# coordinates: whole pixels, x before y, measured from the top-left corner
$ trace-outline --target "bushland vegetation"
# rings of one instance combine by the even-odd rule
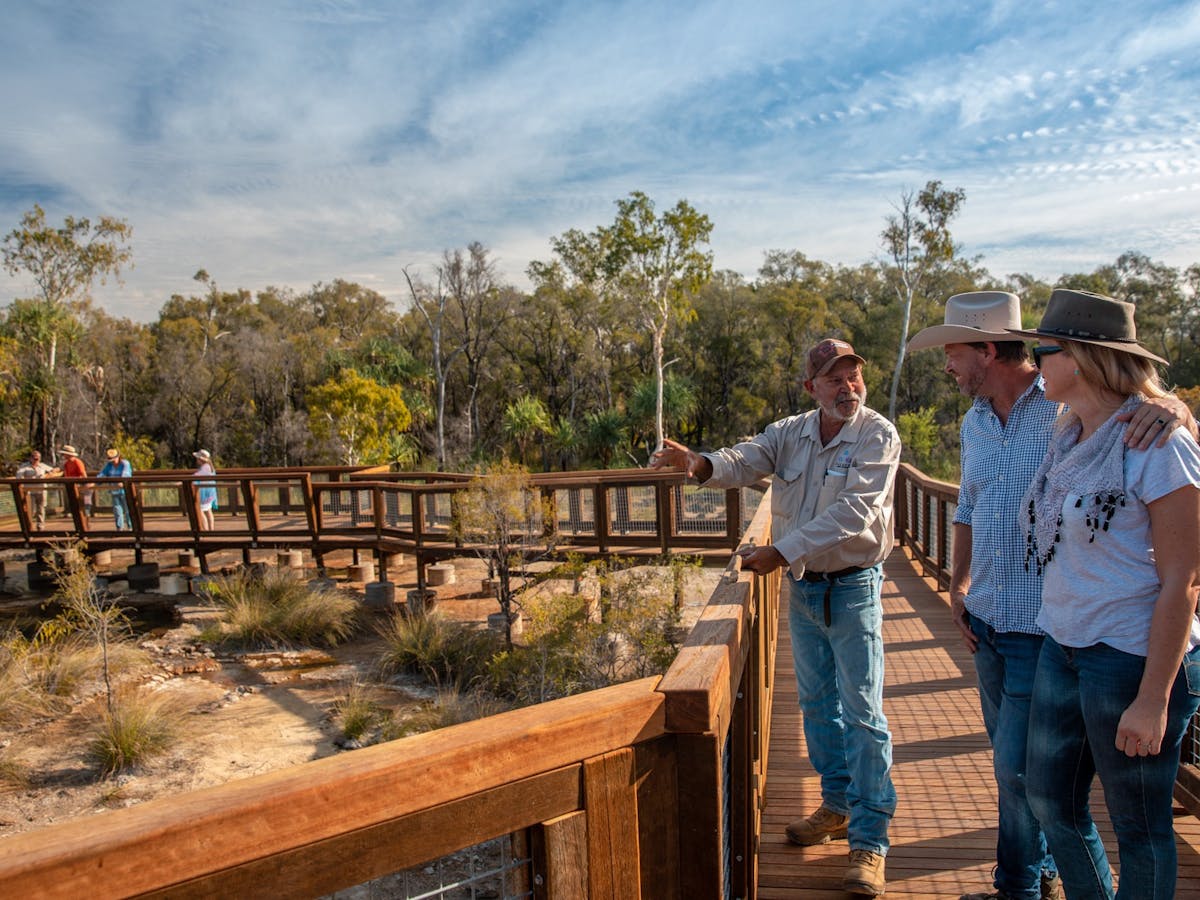
[[[336,275],[303,291],[266,286],[228,286],[201,269],[193,293],[168,297],[152,323],[116,318],[89,300],[89,288],[137,261],[134,226],[107,218],[50,224],[37,206],[3,240],[4,263],[13,275],[70,270],[74,278],[41,280],[34,296],[12,296],[0,318],[0,459],[13,462],[34,445],[50,460],[61,443],[74,443],[94,472],[106,446],[121,446],[138,467],[191,467],[193,449],[206,446],[224,466],[393,462],[407,468],[465,468],[506,456],[537,470],[643,464],[661,432],[700,448],[725,445],[809,404],[802,387],[804,349],[824,335],[844,337],[867,359],[866,378],[873,406],[892,413],[903,433],[909,459],[936,475],[955,476],[958,422],[967,403],[943,374],[940,353],[902,354],[905,338],[940,319],[945,297],[967,289],[1010,289],[1021,295],[1027,324],[1036,322],[1056,285],[1093,290],[1136,302],[1141,340],[1171,362],[1168,379],[1180,388],[1200,385],[1200,264],[1175,269],[1132,249],[1109,264],[1044,281],[1022,273],[992,274],[981,258],[967,258],[953,238],[954,221],[969,200],[964,191],[932,181],[880,212],[878,245],[861,248],[870,261],[852,267],[811,258],[801,249],[766,249],[752,279],[720,268],[706,244],[714,222],[682,200],[661,214],[641,192],[618,201],[614,221],[551,238],[549,255],[528,265],[529,290],[518,289],[498,276],[491,251],[476,241],[446,251],[437,266],[410,267],[394,301]]]

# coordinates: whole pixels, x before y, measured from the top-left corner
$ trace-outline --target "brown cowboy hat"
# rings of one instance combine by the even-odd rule
[[[1070,289],[1056,289],[1052,293],[1045,313],[1037,328],[1032,330],[1008,329],[1011,333],[1033,338],[1043,338],[1092,344],[1154,360],[1167,365],[1168,361],[1154,354],[1137,342],[1134,317],[1135,309],[1134,304],[1086,291]]]

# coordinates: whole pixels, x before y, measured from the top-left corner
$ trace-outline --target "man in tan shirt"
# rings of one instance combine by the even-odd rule
[[[853,893],[873,896],[885,892],[884,861],[897,797],[890,776],[893,744],[883,711],[882,562],[892,548],[892,492],[901,446],[894,427],[885,417],[866,407],[861,358],[846,341],[825,339],[808,351],[804,386],[819,408],[774,422],[752,440],[704,455],[668,439],[653,458],[652,467],[677,467],[711,487],[741,486],[772,476],[772,544],[743,552],[743,566],[763,575],[785,565],[794,666],[809,757],[821,778],[822,806],[811,815],[787,825],[787,836],[794,843],[808,846],[848,837],[850,856],[842,887]]]

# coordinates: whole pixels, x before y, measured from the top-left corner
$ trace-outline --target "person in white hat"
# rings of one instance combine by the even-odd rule
[[[846,341],[825,338],[807,351],[805,387],[818,409],[780,419],[751,440],[703,455],[669,439],[651,460],[654,468],[673,466],[713,487],[736,487],[772,477],[772,543],[742,552],[742,567],[763,574],[785,566],[784,590],[790,592],[789,619],[794,667],[809,757],[821,777],[822,805],[810,815],[785,825],[788,841],[805,846],[846,839],[851,847],[841,886],[850,893],[873,896],[884,893],[888,833],[897,800],[891,776],[892,742],[883,708],[882,563],[893,546],[892,491],[901,449],[898,435],[888,419],[867,407],[862,359]]]
[[[993,764],[998,790],[998,831],[993,891],[965,893],[960,900],[1047,900],[1063,896],[1056,866],[1025,793],[1029,706],[1044,633],[1036,622],[1042,599],[1042,578],[1024,567],[1025,542],[1020,501],[1045,454],[1060,405],[1045,396],[1044,385],[1023,341],[1011,331],[1021,327],[1020,301],[1016,294],[1000,291],[977,291],[954,295],[947,301],[943,323],[923,329],[909,341],[908,350],[943,347],[946,373],[953,377],[961,393],[975,400],[960,424],[961,485],[953,526],[950,593],[952,616],[974,660],[985,727],[993,748]],[[1166,400],[1148,404],[1128,433],[1144,446],[1163,434],[1159,419],[1172,422],[1188,416],[1185,404]]]
[[[117,530],[130,530],[132,526],[123,482],[113,482],[109,489],[112,503],[115,526]],[[106,478],[127,478],[133,476],[131,462],[122,458],[118,450],[111,448],[106,451],[106,462],[99,472],[97,477]]]
[[[197,486],[197,493],[200,530],[209,531],[214,530],[215,526],[214,510],[216,506],[217,496],[216,483],[212,481],[198,481]],[[212,475],[216,474],[209,451],[204,448],[193,453],[194,457],[200,462],[200,466],[193,474],[197,476]]]
[[[63,456],[62,475],[67,478],[83,478],[87,476],[86,466],[73,445],[65,444],[58,449]],[[80,496],[83,502],[85,518],[90,517],[92,509],[93,489],[89,487],[80,488]]]

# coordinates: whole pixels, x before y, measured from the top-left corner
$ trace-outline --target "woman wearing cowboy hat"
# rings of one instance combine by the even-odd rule
[[[1098,774],[1120,849],[1120,898],[1173,898],[1177,871],[1171,800],[1183,735],[1200,702],[1200,627],[1195,616],[1200,563],[1200,448],[1183,430],[1175,429],[1162,448],[1126,453],[1122,415],[1145,398],[1164,395],[1155,364],[1165,362],[1137,343],[1133,305],[1084,291],[1055,290],[1038,329],[1014,332],[1041,340],[1033,352],[1044,379],[1046,397],[1070,407],[1056,423],[1047,454],[1022,502],[1028,518],[1027,565],[1044,573],[1043,604],[1036,623],[1047,633],[1038,663],[1030,716],[1027,769],[1027,798],[1043,829],[1069,898],[1112,898],[1112,874],[1088,804],[1090,784]]]

